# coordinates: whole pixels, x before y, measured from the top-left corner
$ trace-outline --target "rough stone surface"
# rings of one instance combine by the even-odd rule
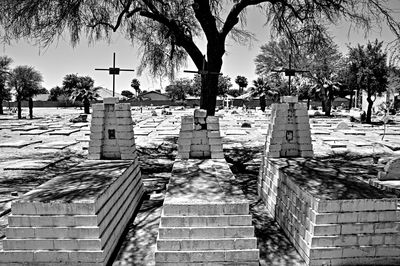
[[[396,158],[389,161],[384,168],[384,171],[380,172],[379,171],[378,178],[381,180],[400,180],[400,158]]]

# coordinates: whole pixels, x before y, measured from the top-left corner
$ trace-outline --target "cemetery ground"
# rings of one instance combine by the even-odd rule
[[[90,118],[88,123],[72,123],[68,121],[83,111],[78,109],[35,108],[34,113],[35,119],[16,120],[13,115],[0,115],[0,238],[4,238],[4,229],[7,225],[11,202],[27,192],[73,167],[86,159],[89,136]],[[156,240],[163,197],[177,152],[177,138],[179,134],[180,116],[193,114],[193,109],[181,110],[172,110],[172,115],[161,115],[161,109],[156,109],[157,116],[152,116],[152,110],[145,108],[142,113],[138,110],[132,110],[132,117],[135,123],[134,129],[142,176],[147,194],[144,198],[140,209],[134,216],[122,238],[114,257],[114,265],[153,265]],[[240,110],[217,111],[216,115],[220,116],[221,131],[225,158],[236,178],[236,182],[250,202],[250,209],[260,252],[260,265],[304,265],[303,261],[283,232],[267,211],[264,202],[257,196],[257,180],[269,119],[268,115],[256,112],[245,113]],[[384,127],[358,124],[350,122],[348,118],[333,118],[311,118],[311,129],[315,156],[320,158],[340,173],[353,176],[366,183],[375,181],[379,170],[382,170],[386,162],[400,154],[400,117],[397,117],[395,124],[387,126],[383,140]],[[400,184],[393,182],[381,185],[386,188],[390,185],[391,190],[384,193],[397,193]],[[341,189],[331,186],[331,192]],[[241,127],[246,122],[252,127]]]

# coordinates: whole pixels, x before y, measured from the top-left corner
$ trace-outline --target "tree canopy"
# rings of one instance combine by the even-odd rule
[[[129,40],[140,45],[142,56],[140,70],[147,68],[152,74],[171,77],[190,57],[198,69],[213,72],[220,72],[223,63],[222,58],[226,51],[226,39],[230,37],[239,42],[247,42],[253,35],[245,30],[246,20],[246,9],[250,7],[258,7],[265,15],[267,23],[273,35],[284,35],[298,46],[295,35],[301,34],[307,37],[306,42],[310,47],[324,40],[323,27],[327,24],[337,24],[341,19],[345,19],[367,30],[378,24],[386,23],[396,36],[400,37],[400,23],[395,20],[395,15],[389,7],[387,1],[375,0],[306,0],[300,1],[278,0],[195,0],[191,1],[183,0],[170,1],[156,0],[109,0],[91,1],[77,0],[73,1],[53,0],[40,1],[22,0],[3,0],[0,4],[2,14],[0,21],[2,37],[6,41],[13,39],[32,38],[42,45],[48,45],[68,31],[73,44],[78,43],[82,35],[88,36],[90,40],[109,39],[112,32],[119,31]],[[207,109],[210,116],[215,112],[218,79],[215,74],[206,74],[202,79],[201,108]],[[207,40],[206,51],[202,51],[196,43],[199,37],[203,37]],[[207,55],[205,63],[203,54]]]
[[[365,46],[360,44],[356,47],[349,47],[349,75],[352,76],[359,88],[360,88],[366,92],[368,105],[367,112],[366,121],[371,123],[372,107],[377,95],[379,95],[387,90],[388,84],[389,67],[387,65],[387,53],[383,51],[382,43],[375,39],[375,42],[369,42]]]
[[[12,63],[12,59],[10,57],[6,56],[1,56],[0,59],[0,114],[3,114],[3,102],[4,100],[8,101],[11,100],[11,93],[10,89],[6,86],[7,81],[10,75],[10,64]]]

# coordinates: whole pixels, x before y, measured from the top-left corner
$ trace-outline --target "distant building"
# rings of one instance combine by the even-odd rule
[[[37,102],[40,101],[48,101],[48,99],[50,95],[51,94],[39,94],[33,97],[33,101]]]
[[[148,91],[150,92],[145,92],[140,94],[139,97],[141,97],[145,99],[147,99],[151,101],[168,101],[170,100],[168,96],[159,92],[155,91]]]
[[[113,96],[112,90],[105,88],[100,88],[97,92],[99,95],[98,100],[103,100],[104,98],[113,97]],[[117,98],[122,99],[126,98],[119,93],[115,92],[115,96],[114,97],[119,97]]]

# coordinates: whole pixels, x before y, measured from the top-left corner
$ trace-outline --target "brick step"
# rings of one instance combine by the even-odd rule
[[[50,215],[46,216],[30,215],[18,215],[10,214],[8,217],[8,221],[9,227],[64,227],[87,226],[98,226],[98,219],[96,215]]]
[[[102,245],[100,239],[9,239],[5,238],[3,241],[3,249],[6,250],[101,250]]]
[[[376,234],[356,234],[344,235],[322,236],[311,236],[307,231],[305,240],[313,247],[334,247],[357,246],[366,246],[389,245],[396,245],[400,246],[400,237],[398,233]]]
[[[65,238],[72,239],[70,238],[83,239],[94,239],[100,237],[100,231],[98,227],[7,227],[5,233],[8,239],[23,239],[21,238],[29,239],[33,239],[37,238],[42,239],[61,239]]]
[[[173,226],[182,227],[203,227],[209,226],[207,227],[224,226],[250,226],[252,223],[252,219],[251,215],[237,215],[203,216],[166,216],[162,215],[160,223],[161,227],[175,227]]]
[[[248,262],[254,262],[259,263],[259,249],[248,249],[246,250],[221,250],[199,251],[160,251],[156,250],[155,257],[156,265],[161,265],[160,263],[174,263],[173,265],[178,265],[175,263],[193,262],[203,263],[212,262],[215,266],[214,262],[218,262],[225,263],[224,265],[232,265],[232,263],[236,263],[240,265],[246,265],[238,262],[250,263]]]
[[[157,250],[162,251],[169,251],[178,250],[182,251],[193,250],[199,251],[200,250],[232,250],[253,249],[257,249],[257,239],[253,237],[251,238],[233,238],[211,239],[157,239]]]
[[[1,263],[4,263],[4,265],[44,265],[55,265],[62,262],[63,265],[79,265],[79,263],[83,263],[86,265],[103,265],[104,259],[104,251],[74,251],[58,250],[54,251],[48,250],[38,250],[34,251],[16,250],[11,251],[2,251],[1,256]]]
[[[222,215],[247,215],[249,212],[249,204],[246,200],[241,202],[232,202],[210,203],[192,203],[177,204],[169,203],[164,203],[163,210],[163,216],[189,216],[194,215],[199,216]]]
[[[209,239],[232,238],[246,238],[254,236],[254,226],[227,226],[225,227],[159,227],[159,239]]]
[[[182,263],[176,262],[171,262],[173,263],[165,262],[156,262],[155,266],[258,266],[260,265],[258,261],[244,262],[245,261],[237,262],[231,261],[229,262],[189,262],[191,263],[183,262]],[[321,264],[317,265],[320,266]],[[2,266],[1,263],[0,266]],[[5,265],[8,266],[10,265]]]

